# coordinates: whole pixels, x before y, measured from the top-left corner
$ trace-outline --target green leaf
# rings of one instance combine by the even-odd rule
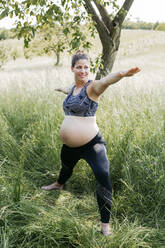
[[[63,31],[64,34],[66,35],[70,33],[70,31],[68,27],[66,27]]]
[[[29,9],[26,9],[25,13],[28,14],[29,14]]]
[[[46,4],[45,0],[41,0],[40,2],[40,6],[42,6],[46,5]]]
[[[0,20],[8,16],[9,12],[9,8],[7,8],[1,13],[0,18]]]
[[[24,27],[28,27],[28,22],[25,22],[24,25]]]
[[[34,16],[34,12],[32,11],[30,11],[30,16]]]
[[[32,35],[34,38],[35,34],[35,30],[32,26]]]
[[[11,19],[13,16],[13,11],[11,11],[9,15]]]
[[[27,48],[28,48],[29,41],[26,39],[24,39],[24,47]]]
[[[38,23],[40,23],[42,19],[41,16],[42,15],[37,15],[36,18]]]
[[[66,2],[66,0],[62,0],[61,2],[62,6],[64,6]]]

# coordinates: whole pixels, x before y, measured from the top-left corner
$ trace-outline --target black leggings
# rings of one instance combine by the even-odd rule
[[[106,143],[99,132],[90,142],[82,146],[74,148],[66,146],[65,143],[62,147],[61,154],[62,167],[59,176],[58,183],[63,184],[69,179],[72,174],[73,169],[76,164],[80,159],[84,159],[89,164],[93,171],[97,181],[98,181],[97,192],[97,200],[100,212],[101,218],[102,223],[108,223],[110,219],[110,215],[112,198],[112,189],[109,172],[109,163],[106,152]]]

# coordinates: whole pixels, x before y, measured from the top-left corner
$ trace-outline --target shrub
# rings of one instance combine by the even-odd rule
[[[156,29],[157,30],[161,31],[165,31],[165,23],[159,23]]]
[[[9,57],[8,56],[8,52],[5,46],[0,46],[0,68],[2,68],[6,62],[7,62]]]

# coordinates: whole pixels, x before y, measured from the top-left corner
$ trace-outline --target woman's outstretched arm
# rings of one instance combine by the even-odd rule
[[[117,72],[115,73],[111,73],[99,80],[95,80],[91,85],[90,90],[89,88],[89,93],[92,97],[92,95],[96,97],[100,96],[109,86],[117,82],[123,78],[124,77],[128,77],[132,76],[140,71],[141,70],[137,67],[124,71]]]
[[[64,87],[66,88],[62,87],[57,87],[59,88],[55,88],[55,91],[61,92],[65,94],[68,94],[70,92],[71,88],[72,87]]]

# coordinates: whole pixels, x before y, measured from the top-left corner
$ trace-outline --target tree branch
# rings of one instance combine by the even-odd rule
[[[93,1],[95,4],[97,8],[98,9],[104,23],[109,32],[110,32],[110,31],[112,24],[110,17],[107,11],[103,5],[98,3],[98,2],[97,0],[93,0]]]
[[[91,3],[91,1],[89,0],[84,0],[85,3],[84,6],[88,14],[90,14],[92,17],[92,19],[94,22],[99,34],[102,34],[100,33],[105,32],[105,28],[107,30],[103,23],[100,19]]]
[[[120,26],[121,26],[124,20],[127,15],[128,12],[132,5],[134,1],[135,0],[125,0],[125,1],[122,6],[119,10],[115,17],[113,21],[114,23],[118,22]]]

